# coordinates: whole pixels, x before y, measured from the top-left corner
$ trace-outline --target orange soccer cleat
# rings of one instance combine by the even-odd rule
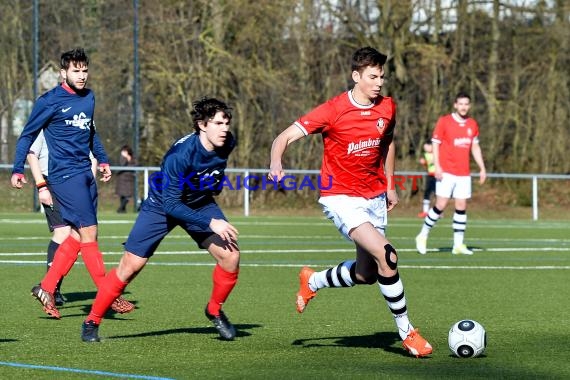
[[[403,347],[411,354],[417,357],[423,357],[428,355],[432,353],[432,347],[419,333],[419,329],[413,329],[411,331],[403,342]]]
[[[310,268],[306,266],[301,269],[299,273],[299,277],[300,283],[299,291],[297,292],[296,305],[297,311],[302,314],[307,305],[310,300],[315,297],[316,293],[310,289],[308,282],[311,276],[315,271]]]
[[[116,312],[122,314],[128,313],[134,310],[135,308],[134,304],[133,304],[122,297],[121,296],[114,300],[114,301],[111,306],[111,309]]]

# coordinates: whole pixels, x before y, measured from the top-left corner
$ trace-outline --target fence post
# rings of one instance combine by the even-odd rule
[[[148,186],[149,170],[150,169],[146,168],[144,170],[144,189],[143,193],[144,195],[143,199],[146,199],[148,196]]]
[[[248,217],[249,215],[249,184],[244,182],[244,216]],[[245,170],[244,175],[244,179],[248,179],[250,174],[249,175],[249,170]]]
[[[532,179],[532,199],[533,199],[532,203],[533,215],[533,219],[534,221],[538,220],[538,180],[537,176],[533,176]]]

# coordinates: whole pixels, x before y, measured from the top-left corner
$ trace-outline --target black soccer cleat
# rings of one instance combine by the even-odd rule
[[[218,332],[220,336],[223,340],[233,340],[236,335],[236,330],[235,328],[228,319],[224,312],[221,309],[219,316],[215,316],[209,313],[206,306],[205,313],[206,317],[211,321]]]
[[[44,311],[48,315],[57,319],[61,319],[61,315],[56,307],[54,298],[53,294],[41,288],[40,284],[34,286],[31,290],[31,295],[41,303]]]
[[[82,327],[81,338],[83,342],[89,342],[87,343],[96,342],[100,342],[100,339],[98,335],[98,331],[99,325],[97,324],[93,321],[84,321],[82,325]]]
[[[55,293],[54,294],[55,306],[63,306],[66,301],[66,298],[62,295],[60,291],[56,289]]]

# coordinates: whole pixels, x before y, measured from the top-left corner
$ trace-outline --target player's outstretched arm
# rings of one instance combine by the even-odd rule
[[[282,157],[288,146],[295,141],[300,139],[305,136],[302,130],[294,124],[292,124],[274,139],[272,146],[270,156],[271,159],[268,178],[277,182],[279,182],[285,175],[282,165]]]

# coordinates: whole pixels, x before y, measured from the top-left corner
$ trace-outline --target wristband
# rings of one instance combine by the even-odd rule
[[[47,185],[45,181],[44,181],[37,183],[36,186],[38,190],[43,188],[47,187]]]

